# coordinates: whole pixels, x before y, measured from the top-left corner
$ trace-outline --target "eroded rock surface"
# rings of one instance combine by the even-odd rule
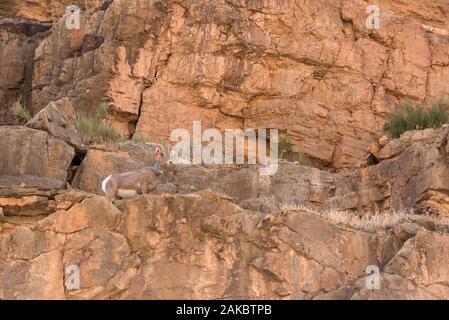
[[[446,0],[403,1],[377,0],[381,13],[380,30],[369,30],[366,25],[368,0],[243,1],[239,0],[183,1],[129,0],[64,1],[9,0],[0,2],[0,125],[25,122],[13,116],[10,106],[19,101],[34,117],[27,127],[0,126],[0,299],[449,299],[448,246],[449,224],[443,221],[449,212],[449,127],[408,132],[393,141],[383,136],[386,117],[405,97],[426,104],[449,94],[449,6]],[[74,122],[76,112],[94,113],[101,103],[108,103],[108,121],[127,138],[136,135],[158,143],[167,143],[173,129],[192,129],[192,122],[201,120],[203,129],[279,128],[293,143],[293,152],[306,155],[318,169],[282,160],[276,176],[260,176],[257,166],[220,166],[166,165],[162,183],[153,194],[111,203],[101,196],[100,183],[106,176],[152,165],[154,146],[135,142],[90,146],[86,154]],[[336,224],[299,207],[303,205],[317,210],[333,208],[368,214],[379,210],[412,211],[424,216],[408,216],[394,225],[369,232]],[[65,12],[68,3],[80,6],[80,29],[67,29]],[[380,272],[379,288],[368,287],[368,267],[376,266]],[[80,288],[69,287],[70,270],[80,270]]]
[[[446,261],[449,257],[446,248],[448,235],[421,228],[405,242],[391,232],[368,233],[339,226],[314,214],[298,211],[274,212],[268,215],[255,211],[244,210],[225,197],[209,191],[179,195],[150,195],[117,202],[113,205],[102,197],[71,191],[60,196],[58,203],[64,203],[67,209],[61,209],[31,226],[20,227],[0,236],[1,251],[4,258],[0,262],[0,295],[1,299],[33,298],[54,299],[58,298],[183,299],[227,299],[256,298],[260,299],[365,298],[387,299],[392,298],[448,298]],[[382,271],[381,288],[377,290],[365,290],[366,267],[377,265]],[[74,266],[80,269],[80,289],[68,289],[64,287],[67,269]]]
[[[38,188],[42,190],[57,189],[62,189],[65,185],[68,170],[75,153],[73,148],[64,142],[50,137],[47,132],[21,127],[0,127],[0,150],[2,150],[0,171],[0,188],[6,189],[15,187],[26,188]]]
[[[8,18],[19,17],[30,20],[45,22],[50,22],[57,19],[66,12],[66,8],[71,5],[75,5],[84,10],[93,11],[103,6],[106,6],[112,0],[91,0],[87,1],[83,0],[10,0],[4,0],[0,5],[0,18]]]
[[[34,65],[34,52],[44,35],[51,27],[51,25],[23,20],[4,19],[0,21],[0,124],[16,124],[20,119],[15,118],[10,108],[16,103],[20,103],[30,110],[31,102],[31,94],[32,80]]]
[[[393,226],[368,232],[345,227],[307,211],[278,209],[282,203],[306,204],[320,208],[333,199],[341,201],[339,191],[347,185],[367,188],[367,206],[376,194],[369,186],[377,180],[349,180],[351,175],[336,174],[283,161],[274,177],[260,177],[257,166],[228,167],[174,166],[172,176],[164,185],[173,187],[171,193],[148,195],[111,203],[101,196],[77,190],[33,194],[33,188],[17,193],[21,197],[0,197],[0,251],[3,257],[0,261],[0,299],[40,298],[45,299],[141,299],[417,299],[448,299],[446,263],[449,257],[445,249],[449,230],[449,225],[423,216],[406,219]],[[394,183],[402,182],[396,175],[389,177],[387,167],[394,173],[398,162],[405,168],[419,168],[402,173],[419,175],[421,166],[429,167],[427,174],[444,177],[448,128],[411,132],[386,144],[379,152],[380,164],[359,170],[383,171]],[[123,171],[146,165],[154,146],[129,141],[112,147],[98,146],[89,150],[73,183],[97,193],[102,176],[110,170]],[[33,134],[51,140],[46,132],[25,128],[5,127],[13,133],[27,133],[13,149],[17,154]],[[380,271],[380,286],[377,290],[367,287],[367,269],[376,265]],[[80,272],[80,285],[78,289],[68,286],[66,281],[74,267]],[[426,185],[413,178],[408,183],[425,189]],[[390,201],[397,193],[383,194]],[[67,144],[58,140],[60,145],[74,152]],[[419,196],[411,205],[421,204]],[[358,191],[354,194],[361,197],[365,194]]]
[[[39,112],[28,122],[26,126],[34,129],[46,131],[53,137],[64,141],[73,147],[79,150],[83,148],[83,144],[81,136],[76,126],[76,116],[75,111],[68,99],[65,99],[54,102],[50,102],[48,106],[47,106]]]
[[[193,120],[201,120],[204,128],[278,128],[286,131],[297,149],[323,165],[344,168],[363,163],[372,142],[383,132],[386,113],[393,111],[405,95],[417,101],[429,101],[449,94],[444,84],[448,81],[447,62],[448,35],[446,1],[406,3],[378,2],[382,15],[380,30],[369,30],[366,26],[368,1],[303,1],[247,2],[216,0],[207,2],[139,0],[129,3],[123,0],[116,0],[108,5],[92,5],[95,9],[82,10],[80,30],[66,30],[64,17],[55,22],[52,31],[35,52],[35,64],[33,78],[33,111],[37,112],[51,101],[69,97],[77,109],[93,111],[101,101],[107,101],[115,112],[109,119],[124,135],[131,135],[137,123],[137,131],[152,141],[167,142],[172,130],[178,128],[191,129]]]
[[[345,209],[360,207],[370,207],[374,210],[393,210],[398,211],[414,209],[416,213],[435,213],[448,216],[449,210],[449,199],[447,195],[449,188],[449,171],[448,144],[449,126],[437,130],[431,129],[407,132],[399,139],[393,140],[380,150],[376,155],[380,163],[372,166],[353,171],[347,174],[338,175],[335,182],[337,186],[335,196],[329,200],[329,205]]]
[[[267,212],[284,204],[290,204],[367,212],[413,210],[417,213],[449,215],[449,170],[448,145],[449,127],[407,132],[399,139],[392,140],[375,154],[379,163],[361,168],[334,173],[285,161],[280,161],[277,173],[272,176],[261,176],[257,165],[233,166],[235,165],[220,166],[174,165],[167,168],[159,191],[176,194],[188,193],[208,189],[224,194],[232,198],[234,202],[246,208]],[[103,179],[112,173],[124,172],[149,166],[152,160],[151,155],[144,145],[135,143],[129,143],[113,148],[102,146],[90,149],[75,177],[73,186],[92,193],[102,194],[100,187]],[[133,146],[133,151],[126,150]]]
[[[366,288],[367,279],[365,278],[358,281],[353,285],[330,292],[317,297],[319,299],[390,300],[412,300],[410,299],[429,300],[436,299],[443,300],[447,300],[449,291],[447,286],[448,274],[447,268],[443,268],[437,267],[438,264],[445,263],[449,257],[449,253],[445,244],[449,239],[447,234],[440,234],[428,231],[422,228],[414,237],[408,240],[385,267],[380,278],[380,287],[374,291]]]

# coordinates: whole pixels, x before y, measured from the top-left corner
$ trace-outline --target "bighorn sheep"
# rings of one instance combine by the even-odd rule
[[[145,168],[135,171],[111,175],[104,179],[101,185],[103,191],[108,200],[112,200],[116,196],[123,198],[127,198],[139,195],[140,194],[147,194],[156,188],[159,183],[160,177],[162,174],[160,167],[160,160],[164,155],[160,148],[157,148],[154,154],[156,158],[155,164],[149,168]]]

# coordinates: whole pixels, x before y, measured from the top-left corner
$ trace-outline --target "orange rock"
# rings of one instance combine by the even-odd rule
[[[33,86],[33,103],[38,111],[50,102],[69,95],[76,109],[90,111],[106,98],[114,112],[108,120],[125,135],[133,134],[135,124],[147,140],[168,143],[171,130],[179,128],[190,129],[193,120],[201,120],[205,126],[221,129],[276,128],[288,131],[294,145],[319,163],[339,169],[354,167],[363,162],[376,135],[383,132],[387,112],[393,111],[404,95],[423,100],[447,93],[445,87],[449,74],[444,67],[446,45],[441,32],[433,33],[422,27],[424,21],[438,21],[436,28],[443,30],[447,22],[447,3],[442,0],[413,4],[395,4],[386,0],[379,4],[382,14],[381,28],[373,35],[366,27],[366,0],[342,1],[341,6],[323,2],[313,7],[304,6],[300,8],[287,1],[257,4],[257,18],[252,8],[214,0],[209,4],[199,2],[185,8],[173,3],[155,4],[143,1],[133,6],[124,5],[124,0],[112,2],[104,14],[83,13],[85,28],[82,35],[105,40],[100,46],[80,53],[70,48],[62,20],[55,22],[53,30],[37,49]],[[229,29],[226,21],[232,21],[233,27]],[[282,23],[277,19],[283,14]]]

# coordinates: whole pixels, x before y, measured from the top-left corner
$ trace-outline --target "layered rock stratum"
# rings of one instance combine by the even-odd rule
[[[75,175],[69,179],[67,172],[55,171],[54,179],[41,179],[50,157],[65,147],[73,159],[75,153],[72,147],[60,140],[45,157],[34,159],[32,167],[28,165],[33,157],[32,148],[42,143],[52,144],[45,132],[27,128],[1,127],[0,143],[15,139],[14,167],[18,170],[17,179],[10,179],[10,169],[2,173],[0,192],[1,223],[0,242],[0,299],[343,299],[447,299],[449,221],[447,217],[447,173],[448,129],[413,131],[389,143],[379,152],[380,163],[347,175],[340,173],[334,174],[288,162],[280,162],[280,172],[272,177],[259,176],[257,170],[249,166],[213,167],[172,165],[154,194],[112,202],[100,195],[99,184],[107,174],[142,167],[142,161],[151,153],[146,144],[128,142],[113,146],[97,146],[90,148]],[[369,219],[370,209],[381,204],[388,208],[413,209],[415,213],[376,215]],[[368,286],[370,276],[366,271],[373,266],[379,270],[380,286],[374,289]],[[74,265],[79,270],[80,286],[74,289],[66,284]],[[68,170],[70,159],[52,159],[55,166]],[[68,179],[78,189],[66,190],[61,185]],[[367,216],[358,223],[350,222],[359,213]],[[36,140],[32,146],[26,141],[17,142],[29,136]],[[356,211],[343,213],[336,210],[348,208]],[[376,176],[383,172],[384,178],[381,182]],[[2,163],[6,163],[8,155],[2,155]],[[328,215],[319,212],[325,209],[330,210]],[[407,197],[403,196],[402,189],[407,190]]]
[[[412,234],[371,233],[344,228],[311,213],[300,211],[282,211],[264,215],[256,211],[244,210],[225,197],[209,191],[179,195],[151,195],[118,202],[115,206],[102,197],[72,191],[56,196],[54,213],[32,225],[16,227],[9,234],[0,236],[3,259],[0,265],[1,280],[0,295],[2,299],[78,299],[82,298],[149,299],[346,299],[446,299],[448,291],[447,284],[449,274],[445,262],[449,260],[447,225],[442,226],[419,220],[407,223],[416,226]],[[65,269],[71,266],[78,266],[81,277],[79,290],[67,290],[64,285]],[[366,290],[366,268],[373,265],[382,269],[379,290]]]
[[[393,111],[405,96],[418,101],[431,101],[447,94],[448,68],[448,5],[445,0],[417,2],[378,1],[381,17],[380,30],[370,30],[366,28],[368,2],[363,0],[307,1],[194,1],[118,0],[114,1],[90,1],[87,9],[81,0],[81,26],[79,30],[67,30],[64,15],[65,1],[11,1],[8,7],[20,16],[38,21],[54,21],[52,28],[38,45],[29,39],[37,37],[17,27],[1,26],[3,43],[0,47],[2,70],[12,73],[1,86],[3,104],[21,96],[35,113],[52,101],[68,97],[77,109],[91,110],[103,99],[116,111],[110,120],[125,134],[132,134],[135,129],[152,141],[167,142],[171,131],[176,128],[191,128],[192,120],[201,120],[205,127],[230,128],[278,128],[286,131],[297,149],[327,166],[345,168],[362,163],[370,145],[382,131],[387,113]],[[20,77],[30,68],[25,88]],[[46,30],[43,24],[34,32]]]
[[[379,30],[366,28],[368,0],[302,0],[254,1],[236,0],[184,1],[130,0],[84,1],[10,0],[0,3],[0,213],[0,299],[449,299],[449,127],[406,132],[398,140],[383,139],[388,113],[395,111],[405,98],[427,105],[449,94],[449,5],[446,0],[405,1],[377,0],[381,15]],[[293,151],[312,159],[312,167],[281,159],[278,172],[272,176],[260,176],[258,165],[165,165],[160,184],[152,194],[108,202],[99,186],[109,174],[141,169],[153,161],[153,145],[132,141],[86,146],[76,124],[77,114],[94,114],[101,103],[109,105],[107,121],[127,139],[136,136],[167,146],[173,128],[192,129],[192,121],[201,121],[203,128],[234,129],[277,128],[292,141]],[[68,29],[66,7],[70,4],[80,7],[80,29]],[[34,116],[29,122],[17,118],[10,109],[18,101]],[[378,270],[379,284],[372,287],[372,270]],[[79,271],[79,287],[69,281]]]

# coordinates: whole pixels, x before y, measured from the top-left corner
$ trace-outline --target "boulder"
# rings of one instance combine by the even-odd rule
[[[421,227],[420,225],[416,223],[407,222],[403,223],[402,223],[395,226],[394,231],[395,235],[400,239],[404,241],[405,241],[413,237],[414,237]]]
[[[51,102],[43,109],[36,114],[27,124],[26,126],[34,129],[46,131],[53,137],[63,141],[80,151],[83,147],[81,136],[76,126],[76,114],[69,100],[67,99],[63,99],[57,101]]]
[[[88,197],[79,203],[75,203],[68,210],[59,210],[50,216],[38,222],[39,226],[42,230],[50,230],[62,234],[69,234],[89,228],[99,227],[112,230],[117,226],[121,215],[119,211],[108,201],[103,197]]]
[[[67,172],[71,163],[75,153],[73,148],[63,141],[50,137],[47,132],[21,127],[10,127],[0,127],[0,149],[5,151],[0,156],[0,189],[21,188],[38,188],[44,190],[64,188],[67,176]]]
[[[398,139],[394,139],[376,153],[376,157],[380,163],[349,172],[344,172],[334,175],[335,187],[335,195],[326,200],[326,206],[342,209],[353,209],[377,211],[412,211],[425,214],[449,215],[449,198],[447,194],[449,187],[449,162],[447,157],[449,128],[444,127],[439,129],[430,129],[406,132]]]
[[[362,288],[352,296],[352,299],[412,300],[423,299],[427,300],[432,299],[448,299],[449,289],[447,285],[449,278],[449,272],[446,261],[449,261],[449,251],[447,245],[449,238],[448,234],[440,234],[422,229],[414,237],[408,240],[401,249],[388,264],[382,273],[380,282],[381,286],[379,290],[369,290],[366,288]]]
[[[0,206],[3,210],[4,215],[9,216],[29,216],[44,215],[54,211],[54,202],[47,197],[43,196],[26,196],[19,198],[0,198]]]

